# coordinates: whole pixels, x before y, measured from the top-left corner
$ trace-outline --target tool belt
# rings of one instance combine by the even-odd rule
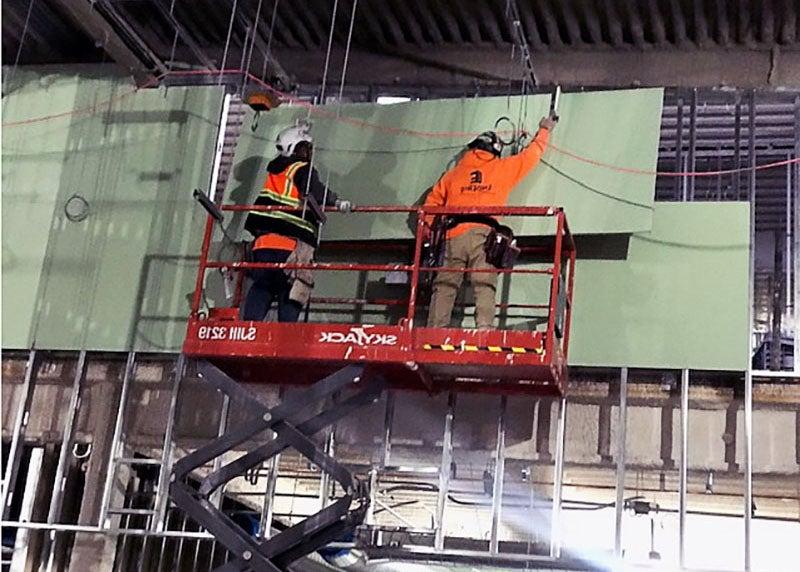
[[[283,272],[287,275],[290,286],[289,299],[303,305],[307,304],[315,284],[312,270],[308,269],[284,269]],[[309,264],[313,262],[315,251],[314,247],[298,239],[295,248],[288,257],[286,261],[287,264]],[[254,262],[253,247],[254,242],[242,242],[242,257],[245,262]]]
[[[513,231],[510,227],[500,224],[495,218],[485,215],[460,215],[449,217],[445,225],[448,230],[462,223],[476,223],[489,226],[492,230],[487,237],[484,247],[487,262],[499,269],[509,269],[513,267],[521,250],[517,245]]]
[[[499,269],[509,269],[513,267],[520,252],[520,248],[517,246],[512,229],[506,226],[498,224],[490,233],[487,237],[484,247],[487,262]]]

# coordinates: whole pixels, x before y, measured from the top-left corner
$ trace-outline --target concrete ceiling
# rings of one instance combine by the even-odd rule
[[[530,49],[538,82],[588,86],[663,85],[705,86],[734,85],[739,87],[800,85],[800,0],[516,0],[520,25]],[[335,3],[338,7],[333,32],[332,74],[340,69],[355,0],[86,0],[6,0],[2,3],[3,63],[34,63],[116,61],[132,71],[157,73],[166,67],[237,68],[246,63],[254,73],[281,76],[288,82],[311,83],[320,81]],[[509,0],[358,0],[353,34],[349,81],[361,84],[443,85],[500,82],[525,74],[522,65],[511,63],[511,49],[516,37]],[[282,65],[267,65],[268,52]]]

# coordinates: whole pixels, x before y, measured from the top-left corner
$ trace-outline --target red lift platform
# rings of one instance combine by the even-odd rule
[[[209,216],[205,231],[195,292],[183,351],[188,357],[203,358],[238,381],[289,384],[311,383],[349,364],[361,364],[380,373],[391,387],[439,392],[444,390],[562,395],[566,389],[568,351],[576,252],[563,209],[556,207],[494,207],[472,208],[434,207],[357,207],[349,217],[391,213],[417,216],[415,242],[397,246],[408,254],[407,264],[317,263],[306,265],[209,260],[215,221]],[[424,220],[431,215],[483,215],[544,218],[553,221],[550,238],[542,245],[524,248],[521,256],[534,255],[537,264],[488,272],[513,274],[512,279],[523,280],[533,274],[544,275],[550,280],[547,298],[528,304],[497,304],[500,309],[532,312],[547,327],[536,331],[513,329],[487,330],[419,327],[427,315],[419,300],[420,282],[425,275],[442,269],[424,266],[422,259]],[[344,323],[291,323],[240,321],[238,308],[245,271],[254,268],[312,268],[318,283],[324,281],[327,272],[407,272],[408,280],[406,299],[378,300],[337,298],[311,299],[311,312],[317,304],[337,304],[352,308],[357,304],[405,305],[405,315],[394,324]],[[200,306],[207,272],[223,268],[238,273],[237,292],[231,308],[213,308],[205,312]],[[221,211],[288,210],[281,207],[260,207],[249,205],[225,205]],[[365,250],[365,241],[345,245],[355,258]],[[463,269],[458,272],[487,272],[483,270]],[[323,243],[322,254],[330,247]]]
[[[246,420],[177,461],[171,476],[170,499],[230,551],[232,559],[214,572],[256,571],[283,572],[296,560],[336,540],[351,537],[364,520],[371,498],[368,481],[351,473],[312,439],[317,432],[376,400],[385,388],[551,394],[563,394],[567,378],[566,364],[576,250],[561,208],[519,207],[468,209],[441,208],[363,207],[355,210],[356,214],[383,213],[412,214],[418,218],[413,249],[403,245],[410,264],[316,263],[305,265],[209,261],[215,219],[221,221],[225,217],[212,206],[206,228],[184,353],[192,362],[197,376],[247,409]],[[501,309],[517,308],[533,312],[547,326],[545,331],[515,330],[435,329],[415,326],[423,318],[418,309],[420,279],[424,274],[445,270],[422,265],[423,232],[426,215],[454,215],[543,216],[555,220],[552,239],[544,246],[528,247],[537,264],[506,270],[456,270],[460,272],[488,272],[544,275],[550,286],[542,303],[500,304]],[[253,268],[306,268],[314,270],[319,281],[323,272],[348,271],[407,272],[408,286],[404,299],[381,300],[317,299],[316,304],[408,306],[396,324],[342,323],[286,323],[243,321],[238,319],[244,271]],[[273,535],[247,532],[210,500],[216,490],[291,447],[340,484],[340,497],[313,515]],[[239,273],[233,307],[201,309],[207,271],[226,268]],[[241,382],[311,385],[306,390],[269,409],[245,389]],[[280,207],[224,206],[222,211],[287,210]],[[244,448],[248,451],[223,465],[224,454]],[[250,448],[246,447],[266,431],[274,438]],[[202,471],[212,461],[221,465],[207,474]],[[362,252],[365,245],[350,244],[349,252]],[[323,402],[322,410],[310,411],[312,404]]]

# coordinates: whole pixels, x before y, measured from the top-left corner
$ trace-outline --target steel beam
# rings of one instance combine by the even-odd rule
[[[162,16],[170,23],[192,53],[207,70],[212,71],[217,71],[217,68],[213,60],[207,56],[205,52],[199,45],[194,38],[178,20],[167,6],[166,0],[155,0],[153,3]]]
[[[154,79],[153,68],[160,73],[164,73],[168,70],[161,61],[136,34],[124,39],[107,19],[106,15],[116,13],[115,9],[106,1],[94,2],[87,0],[52,0],[63,14],[67,15],[74,24],[91,38],[100,44],[114,61],[132,75],[138,85],[146,84]],[[129,43],[134,43],[139,53],[130,48]],[[103,8],[105,15],[98,9]]]
[[[616,492],[615,515],[615,541],[614,554],[618,559],[622,554],[622,518],[624,510],[625,475],[626,453],[627,400],[628,368],[624,367],[620,373],[619,408],[616,459]]]
[[[800,55],[784,49],[779,60],[773,60],[769,49],[735,49],[679,50],[667,47],[642,51],[569,49],[537,51],[533,54],[539,86],[558,84],[565,88],[606,87],[628,87],[635,81],[643,86],[716,87],[723,83],[743,87],[773,87],[768,82],[769,70],[773,68],[784,87],[796,88],[800,83]],[[474,86],[476,80],[491,85],[509,85],[509,47],[501,49],[483,45],[480,50],[456,47],[445,50],[432,50],[428,47],[403,46],[381,53],[352,49],[349,77],[350,85],[391,85],[397,80],[395,85],[458,86]],[[318,83],[324,53],[283,47],[273,51],[282,64],[302,83]],[[515,66],[511,71],[512,79],[520,81],[527,72],[525,66]],[[334,61],[341,61],[344,46],[334,49]],[[518,2],[521,10],[529,11],[524,2]]]
[[[266,56],[268,64],[271,68],[272,74],[280,80],[284,88],[288,89],[293,85],[289,75],[273,54],[269,43],[263,39],[258,30],[258,22],[254,23],[255,28],[253,32],[252,43]],[[237,16],[241,26],[246,28],[250,25],[242,11],[238,11]]]

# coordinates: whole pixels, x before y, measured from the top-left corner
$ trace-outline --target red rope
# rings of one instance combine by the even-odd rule
[[[255,83],[279,96],[287,102],[306,108],[316,115],[358,127],[399,135],[426,138],[457,138],[464,139],[477,136],[478,132],[454,131],[429,131],[387,126],[355,118],[339,116],[334,112],[294,97],[275,88],[247,71],[246,76]],[[687,171],[683,172],[648,170],[614,165],[586,157],[549,143],[548,147],[556,152],[583,163],[621,173],[651,176],[678,177],[706,177],[728,175],[745,172],[765,170],[800,163],[800,157],[754,166],[712,171]],[[172,71],[152,78],[141,86],[86,107],[55,114],[29,119],[3,123],[2,128],[28,125],[60,118],[91,113],[114,102],[119,101],[137,93],[139,89],[157,86],[167,75],[181,77],[190,76],[224,74],[246,74],[241,69],[226,69],[213,72],[206,70]]]

